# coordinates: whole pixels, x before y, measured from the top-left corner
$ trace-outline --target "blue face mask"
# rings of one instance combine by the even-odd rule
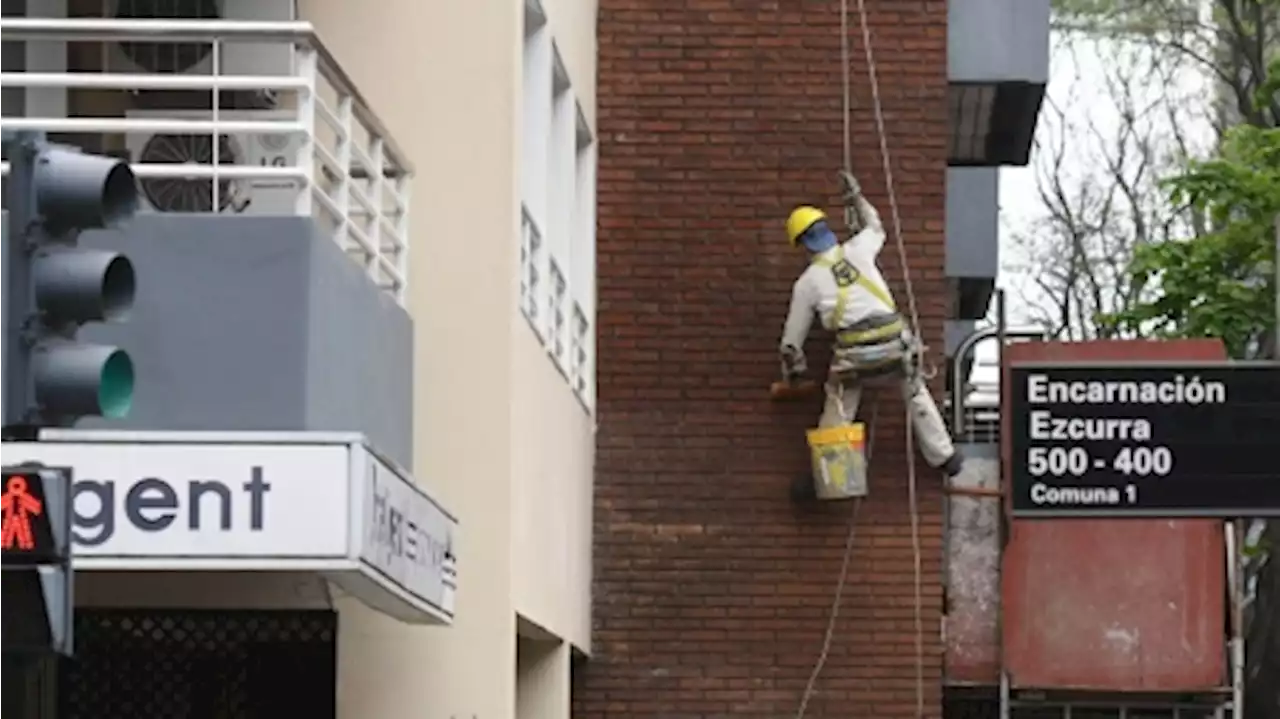
[[[818,221],[811,226],[799,237],[799,243],[804,246],[806,250],[813,254],[818,254],[829,250],[838,244],[837,238],[824,221]]]

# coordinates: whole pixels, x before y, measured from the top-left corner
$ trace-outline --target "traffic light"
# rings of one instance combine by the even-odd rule
[[[4,507],[0,515],[0,549],[5,607],[0,635],[4,650],[42,654],[50,651],[71,655],[73,646],[73,584],[71,527],[73,506],[72,477],[70,468],[48,467],[34,462],[4,466],[0,491]]]
[[[79,328],[87,322],[124,320],[132,308],[135,291],[134,267],[126,255],[76,246],[82,230],[113,227],[133,217],[138,205],[135,178],[126,161],[85,153],[76,148],[48,143],[40,133],[15,133],[4,140],[11,171],[7,183],[9,213],[4,250],[4,426],[10,430],[16,427],[71,426],[83,416],[122,418],[128,414],[133,399],[134,373],[133,361],[125,350],[76,340]]]

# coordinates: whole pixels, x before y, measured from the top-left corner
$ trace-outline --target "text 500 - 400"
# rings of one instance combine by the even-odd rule
[[[1033,476],[1084,476],[1091,471],[1114,472],[1127,476],[1166,476],[1172,472],[1174,465],[1173,451],[1167,447],[1134,446],[1120,448],[1111,459],[1103,457],[1093,457],[1084,447],[1033,447],[1028,450],[1027,461],[1027,472]]]

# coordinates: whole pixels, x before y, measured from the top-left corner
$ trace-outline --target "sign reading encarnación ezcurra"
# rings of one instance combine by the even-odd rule
[[[1009,369],[1012,514],[1024,517],[1235,517],[1280,516],[1280,366],[1245,363],[1145,364],[1017,364]]]

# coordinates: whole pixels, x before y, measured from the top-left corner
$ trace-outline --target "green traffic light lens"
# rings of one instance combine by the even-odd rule
[[[115,350],[103,364],[99,386],[98,400],[102,417],[117,419],[126,417],[131,409],[134,387],[134,369],[132,360],[124,350]]]

